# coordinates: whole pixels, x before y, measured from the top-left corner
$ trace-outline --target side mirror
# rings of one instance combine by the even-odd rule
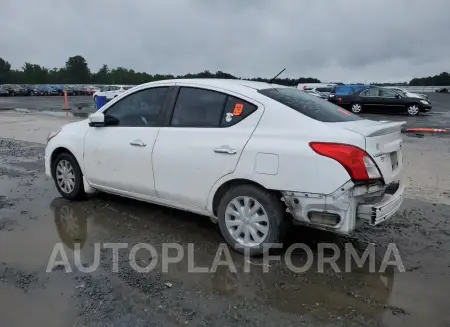
[[[92,127],[98,127],[105,126],[105,117],[103,113],[101,112],[95,112],[89,116],[89,126]]]
[[[396,98],[398,99],[402,97],[398,94],[396,94],[395,97]]]

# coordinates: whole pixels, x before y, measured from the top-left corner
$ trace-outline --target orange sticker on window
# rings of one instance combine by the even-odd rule
[[[243,110],[243,104],[236,104],[234,108],[233,113],[234,116],[238,116],[242,114]]]

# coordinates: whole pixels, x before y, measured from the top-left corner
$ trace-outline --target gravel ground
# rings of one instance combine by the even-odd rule
[[[109,195],[99,194],[84,202],[69,202],[59,197],[53,183],[43,175],[43,145],[0,138],[0,314],[2,326],[165,326],[403,326],[450,326],[448,295],[450,291],[450,207],[444,204],[450,197],[450,190],[441,193],[441,200],[422,201],[420,195],[411,194],[395,217],[383,225],[371,229],[363,225],[352,238],[345,239],[323,232],[297,227],[290,232],[287,245],[301,241],[312,248],[316,258],[318,241],[336,244],[342,252],[347,241],[362,249],[369,243],[376,243],[378,260],[390,243],[396,243],[407,272],[388,269],[383,273],[368,273],[368,267],[354,268],[350,273],[337,273],[328,268],[321,274],[314,267],[304,273],[292,273],[283,262],[270,262],[269,273],[263,273],[264,263],[259,259],[252,259],[250,273],[243,273],[244,257],[232,253],[238,273],[231,273],[227,268],[218,269],[216,273],[188,273],[187,259],[169,266],[169,272],[162,273],[160,266],[148,273],[138,273],[131,268],[128,256],[131,246],[142,242],[151,244],[160,254],[162,243],[176,242],[187,248],[188,243],[194,242],[194,261],[196,267],[210,267],[222,238],[214,225],[207,219],[191,214]],[[91,273],[81,273],[74,265],[74,243],[81,243],[80,260],[86,269],[94,260],[95,243],[128,243],[130,247],[119,252],[118,272],[113,271],[111,249],[101,249],[99,268]],[[46,268],[56,243],[62,243],[73,271],[68,273],[61,264],[47,274]],[[440,146],[431,146],[432,140],[412,139],[408,143],[418,143],[431,156],[434,152],[449,151],[448,140],[438,139]],[[140,251],[137,255],[139,265],[146,265],[154,259],[145,251]],[[293,263],[300,266],[307,260],[301,252],[292,256]],[[342,270],[345,264],[341,259],[337,264]]]

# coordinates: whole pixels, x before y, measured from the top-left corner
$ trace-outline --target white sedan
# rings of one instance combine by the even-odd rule
[[[404,122],[377,122],[363,119],[332,104],[294,88],[264,83],[236,80],[191,79],[187,80],[169,80],[143,84],[121,94],[85,120],[69,124],[49,135],[45,153],[46,174],[53,179],[60,194],[67,199],[83,199],[87,193],[102,191],[189,211],[212,218],[217,222],[225,239],[233,249],[243,252],[248,248],[252,255],[261,254],[270,244],[281,242],[290,224],[294,222],[343,234],[350,234],[360,222],[366,220],[371,225],[376,225],[391,217],[399,208],[402,202],[404,185],[401,179],[402,163],[402,146],[401,129]]]
[[[99,90],[94,93],[93,92],[93,97],[94,101],[96,100],[97,96],[105,96],[107,100],[110,100],[118,96],[122,93],[132,88],[132,86],[122,85],[113,85],[111,86],[106,86]]]

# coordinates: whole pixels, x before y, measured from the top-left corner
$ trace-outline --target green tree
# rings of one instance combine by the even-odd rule
[[[409,85],[414,86],[445,86],[450,85],[450,74],[447,72],[442,72],[441,74],[437,75],[420,78],[414,78],[410,81]]]
[[[11,76],[10,75],[11,71],[11,67],[10,63],[1,58],[0,59],[0,84],[4,84],[8,82],[8,80]]]
[[[64,76],[64,83],[78,83],[83,84],[91,82],[91,74],[86,61],[85,58],[79,55],[75,55],[77,56],[70,57],[67,61],[63,72]]]
[[[23,83],[28,84],[44,84],[48,82],[49,72],[45,67],[41,67],[40,65],[28,63],[25,63],[22,68],[23,74]]]
[[[103,64],[101,68],[97,71],[99,72],[93,74],[92,77],[92,82],[95,83],[102,84],[106,84],[111,83],[110,69],[109,68],[106,64]]]

